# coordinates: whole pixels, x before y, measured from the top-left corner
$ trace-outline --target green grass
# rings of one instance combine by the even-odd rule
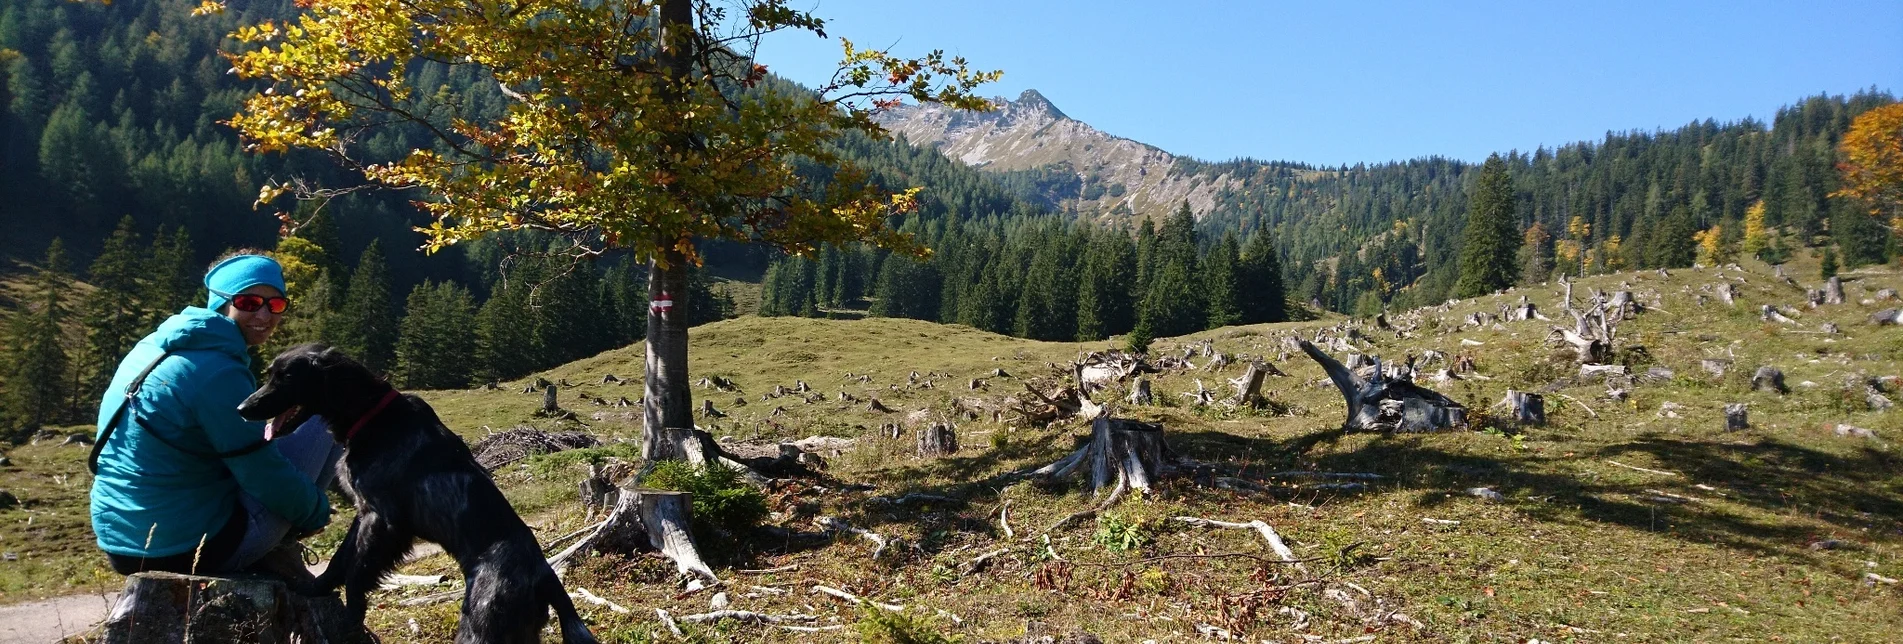
[[[910,608],[905,624],[975,641],[1020,637],[1036,621],[1057,635],[1083,629],[1112,641],[1197,638],[1196,624],[1212,624],[1256,640],[1339,639],[1374,632],[1381,641],[1544,641],[1890,640],[1903,626],[1898,587],[1861,582],[1865,572],[1903,578],[1903,468],[1898,468],[1899,415],[1845,407],[1840,398],[1844,374],[1899,375],[1903,330],[1870,328],[1860,298],[1877,288],[1903,286],[1893,270],[1860,271],[1847,286],[1852,304],[1804,311],[1802,328],[1765,325],[1754,312],[1758,303],[1794,304],[1804,295],[1753,264],[1738,309],[1693,303],[1692,292],[1717,280],[1711,269],[1601,276],[1580,281],[1575,295],[1619,286],[1664,296],[1659,308],[1624,324],[1619,335],[1677,374],[1669,383],[1636,385],[1626,405],[1606,400],[1600,384],[1571,382],[1576,369],[1545,340],[1549,322],[1508,323],[1503,330],[1452,328],[1467,314],[1525,294],[1557,317],[1557,285],[1537,286],[1428,313],[1447,322],[1405,339],[1370,330],[1384,359],[1431,349],[1475,355],[1482,376],[1438,389],[1480,411],[1502,398],[1506,388],[1546,390],[1551,424],[1519,433],[1473,432],[1386,436],[1340,432],[1344,404],[1316,365],[1298,353],[1282,362],[1280,332],[1335,324],[1341,319],[1223,329],[1156,342],[1161,353],[1207,338],[1223,351],[1270,357],[1289,375],[1265,386],[1287,414],[1195,409],[1182,396],[1197,380],[1218,389],[1242,367],[1156,377],[1160,406],[1122,409],[1120,415],[1163,424],[1175,451],[1246,478],[1283,470],[1374,472],[1385,477],[1359,490],[1316,489],[1312,480],[1268,480],[1268,493],[1240,494],[1188,477],[1167,478],[1155,494],[1128,499],[1101,523],[1084,520],[1045,535],[1045,527],[1094,502],[1071,485],[1012,484],[1000,474],[1055,461],[1087,433],[1076,423],[1041,429],[982,420],[958,422],[960,453],[933,461],[915,458],[911,438],[883,439],[875,429],[918,409],[944,414],[954,398],[1004,399],[1030,378],[1049,379],[1080,353],[1116,343],[1041,343],[909,320],[736,319],[694,329],[690,371],[734,379],[743,393],[694,389],[730,416],[702,424],[721,437],[772,440],[827,435],[859,438],[858,447],[830,459],[825,491],[775,490],[768,523],[812,531],[812,516],[836,516],[904,543],[876,562],[862,540],[804,543],[753,535],[719,544],[735,609],[818,615],[818,624],[850,627],[803,638],[852,642],[864,618],[856,607],[810,592],[819,583]],[[707,611],[708,593],[681,595],[666,561],[608,556],[583,560],[565,580],[634,610],[627,615],[583,603],[596,631],[627,640],[666,639],[652,609],[680,615]],[[638,347],[609,352],[538,375],[575,384],[561,398],[603,440],[636,438],[640,423],[624,409],[583,403],[576,394],[637,398],[642,357]],[[586,458],[557,456],[502,469],[495,478],[544,541],[586,525],[574,495]],[[526,424],[561,429],[530,416],[541,400],[518,381],[495,391],[423,392],[447,422],[472,442],[486,431]],[[412,617],[425,641],[447,639],[456,604],[406,609],[393,600],[427,589],[381,592],[370,620],[386,638],[409,639]],[[97,558],[84,531],[82,486],[33,509],[72,514],[63,532],[30,543],[35,562]],[[1253,531],[1192,528],[1168,518],[1184,515],[1273,525],[1308,564],[1309,575],[1241,556],[1273,557]],[[13,451],[18,467],[0,471],[0,487],[29,489],[80,455],[31,446]],[[70,591],[52,571],[20,575],[0,565],[10,601]],[[785,640],[786,631],[729,623],[692,632],[709,641]],[[1792,394],[1750,392],[1748,374],[1761,363],[1784,369]],[[1356,616],[1320,590],[1345,582],[1367,590],[1352,599],[1380,610]],[[829,399],[817,404],[760,394],[802,379]],[[1750,404],[1751,429],[1724,433],[1721,407],[1730,401]],[[0,550],[21,542],[19,509],[0,512]],[[839,391],[879,398],[901,413],[881,414],[835,400]],[[951,496],[953,503],[879,503],[911,491]],[[1875,429],[1878,440],[1840,438],[1829,429],[1839,422]],[[1713,356],[1735,361],[1725,378],[1708,377],[1698,361]],[[415,562],[408,572],[456,572],[441,555]],[[912,371],[942,373],[931,390],[905,386]],[[1420,621],[1426,629],[1363,618],[1395,611]],[[961,574],[973,556],[1005,548],[976,574]],[[1005,539],[997,518],[1006,501],[1017,539]],[[1467,493],[1488,486],[1505,497],[1493,504]],[[1827,319],[1843,327],[1840,336],[1812,334]],[[1667,400],[1683,406],[1676,419],[1657,413]],[[791,565],[798,568],[766,575],[734,572]],[[1310,615],[1300,631],[1282,606]],[[1814,275],[1814,267],[1794,262],[1792,275]],[[966,389],[973,377],[989,380],[983,392]],[[846,483],[871,484],[872,490],[841,491]],[[628,384],[598,384],[610,372]]]

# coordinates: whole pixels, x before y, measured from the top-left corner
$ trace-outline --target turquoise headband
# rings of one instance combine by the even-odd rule
[[[282,294],[286,291],[281,265],[273,259],[258,255],[237,255],[218,263],[205,275],[204,284],[210,292],[206,308],[216,311],[221,310],[229,301],[232,296],[250,287],[262,284],[274,287]]]

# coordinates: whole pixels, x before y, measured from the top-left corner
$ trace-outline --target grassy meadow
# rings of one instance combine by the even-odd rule
[[[1900,413],[1872,411],[1845,387],[1846,375],[1902,376],[1903,329],[1870,326],[1869,314],[1902,302],[1859,303],[1903,279],[1882,266],[1845,275],[1848,304],[1806,308],[1802,286],[1819,287],[1813,259],[1788,266],[1799,286],[1786,285],[1765,266],[1611,274],[1578,281],[1576,299],[1598,290],[1631,289],[1649,309],[1619,327],[1620,346],[1637,372],[1664,366],[1673,378],[1634,384],[1627,402],[1608,400],[1605,384],[1580,380],[1570,354],[1546,339],[1562,314],[1556,283],[1422,311],[1407,338],[1366,326],[1368,353],[1392,360],[1429,350],[1473,356],[1478,375],[1432,387],[1467,405],[1480,430],[1394,436],[1343,432],[1344,401],[1312,360],[1284,349],[1283,338],[1344,320],[1233,327],[1155,343],[1159,355],[1208,339],[1218,351],[1267,359],[1289,375],[1266,382],[1275,411],[1189,404],[1197,380],[1224,395],[1243,365],[1152,375],[1158,405],[1118,408],[1120,416],[1161,423],[1176,453],[1216,467],[1221,476],[1175,476],[1091,519],[1052,531],[1046,527],[1095,503],[1087,491],[1010,476],[1063,457],[1089,433],[1077,420],[1045,428],[956,418],[959,452],[939,459],[917,458],[910,429],[893,439],[878,430],[914,414],[949,420],[954,398],[998,403],[1030,382],[1055,383],[1081,353],[1113,344],[1036,342],[912,320],[731,319],[693,330],[691,375],[731,378],[741,392],[695,388],[727,417],[700,421],[723,440],[766,444],[818,435],[855,439],[852,448],[827,453],[824,476],[777,486],[768,495],[776,531],[702,542],[723,586],[685,594],[667,561],[652,556],[594,556],[569,569],[565,582],[630,610],[580,603],[602,641],[675,641],[655,613],[704,614],[715,591],[724,591],[736,610],[813,616],[811,634],[731,621],[682,627],[691,641],[1002,641],[1088,631],[1110,642],[1234,637],[1241,641],[1895,641],[1903,631],[1903,589],[1886,580],[1903,576],[1903,469],[1899,469]],[[543,456],[496,471],[495,478],[545,543],[589,524],[575,492],[589,459],[629,458],[640,433],[638,409],[585,402],[640,397],[641,348],[615,350],[536,375],[572,384],[559,395],[582,423],[533,418],[542,396],[520,393],[527,379],[489,390],[419,392],[469,441],[512,426],[585,430],[611,443],[599,450]],[[115,587],[86,527],[84,449],[46,443],[9,448],[0,483],[23,503],[0,512],[0,549],[19,556],[0,565],[0,604]],[[386,641],[448,641],[459,603],[404,604],[457,586],[381,591],[369,619]],[[1545,392],[1549,424],[1517,430],[1499,426],[1495,405],[1509,388]],[[819,517],[836,517],[895,541],[881,558],[867,541],[794,539]],[[1287,540],[1304,566],[1281,565],[1255,531],[1191,527],[1174,516],[1269,524]],[[1461,319],[1524,295],[1554,319],[1462,328]],[[870,613],[812,589],[819,584],[906,608],[898,614]],[[1752,391],[1749,377],[1760,364],[1782,368],[1791,393]],[[1379,474],[1361,485],[1277,475],[1291,470]],[[827,398],[821,403],[761,394],[802,380]],[[416,559],[402,572],[458,574],[445,555]],[[1794,326],[1761,320],[1760,304],[1788,305],[1801,315]],[[1751,428],[1725,432],[1724,404],[1747,403]],[[1739,286],[1739,305],[1728,308],[1707,290],[1724,279]],[[333,549],[350,515],[344,509],[316,546]],[[897,410],[882,414],[838,399],[841,391]],[[1838,436],[1839,423],[1874,430],[1876,438]],[[1731,360],[1723,376],[1701,369],[1703,359]],[[1225,477],[1257,483],[1253,492],[1215,484]]]

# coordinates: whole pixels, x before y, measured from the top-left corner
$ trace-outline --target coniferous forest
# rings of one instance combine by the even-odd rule
[[[1163,218],[1110,218],[1058,209],[1025,174],[989,174],[903,142],[848,138],[840,146],[887,187],[923,186],[920,208],[897,223],[932,251],[913,258],[863,246],[825,246],[811,257],[781,257],[745,244],[709,244],[684,305],[697,322],[733,315],[734,304],[713,294],[712,274],[762,281],[761,315],[872,315],[932,320],[1039,340],[1095,340],[1124,335],[1124,346],[1225,325],[1277,321],[1319,310],[1369,314],[1568,275],[1728,261],[1746,252],[1776,262],[1794,252],[1819,252],[1846,267],[1889,261],[1895,250],[1879,223],[1837,193],[1837,144],[1857,114],[1895,101],[1875,90],[1851,96],[1815,96],[1782,108],[1769,123],[1702,121],[1664,132],[1609,132],[1603,140],[1498,154],[1483,165],[1439,158],[1329,168],[1281,161],[1178,162],[1178,172],[1241,177],[1207,213],[1183,207]],[[294,12],[288,0],[231,1],[226,12],[195,16],[189,0],[122,0],[108,4],[18,0],[0,10],[0,229],[0,254],[32,269],[6,301],[5,414],[12,427],[81,421],[125,350],[164,316],[203,296],[196,283],[207,261],[230,249],[253,247],[274,252],[288,267],[295,308],[270,350],[318,340],[346,348],[406,387],[449,388],[529,373],[640,339],[647,309],[644,269],[618,255],[573,261],[547,238],[510,234],[424,256],[412,227],[425,221],[402,195],[367,190],[300,205],[310,222],[280,241],[279,220],[252,204],[266,183],[343,172],[322,157],[250,154],[225,124],[250,88],[228,73],[219,49],[235,26]],[[435,88],[472,113],[500,110],[501,94],[460,67],[432,62],[416,66],[414,86]],[[368,142],[384,158],[397,158],[426,139],[397,134]]]

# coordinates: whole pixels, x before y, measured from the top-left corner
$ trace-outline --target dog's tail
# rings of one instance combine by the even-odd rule
[[[577,611],[559,578],[550,573],[542,585],[543,595],[556,612],[564,644],[598,644],[598,640],[594,637]]]

